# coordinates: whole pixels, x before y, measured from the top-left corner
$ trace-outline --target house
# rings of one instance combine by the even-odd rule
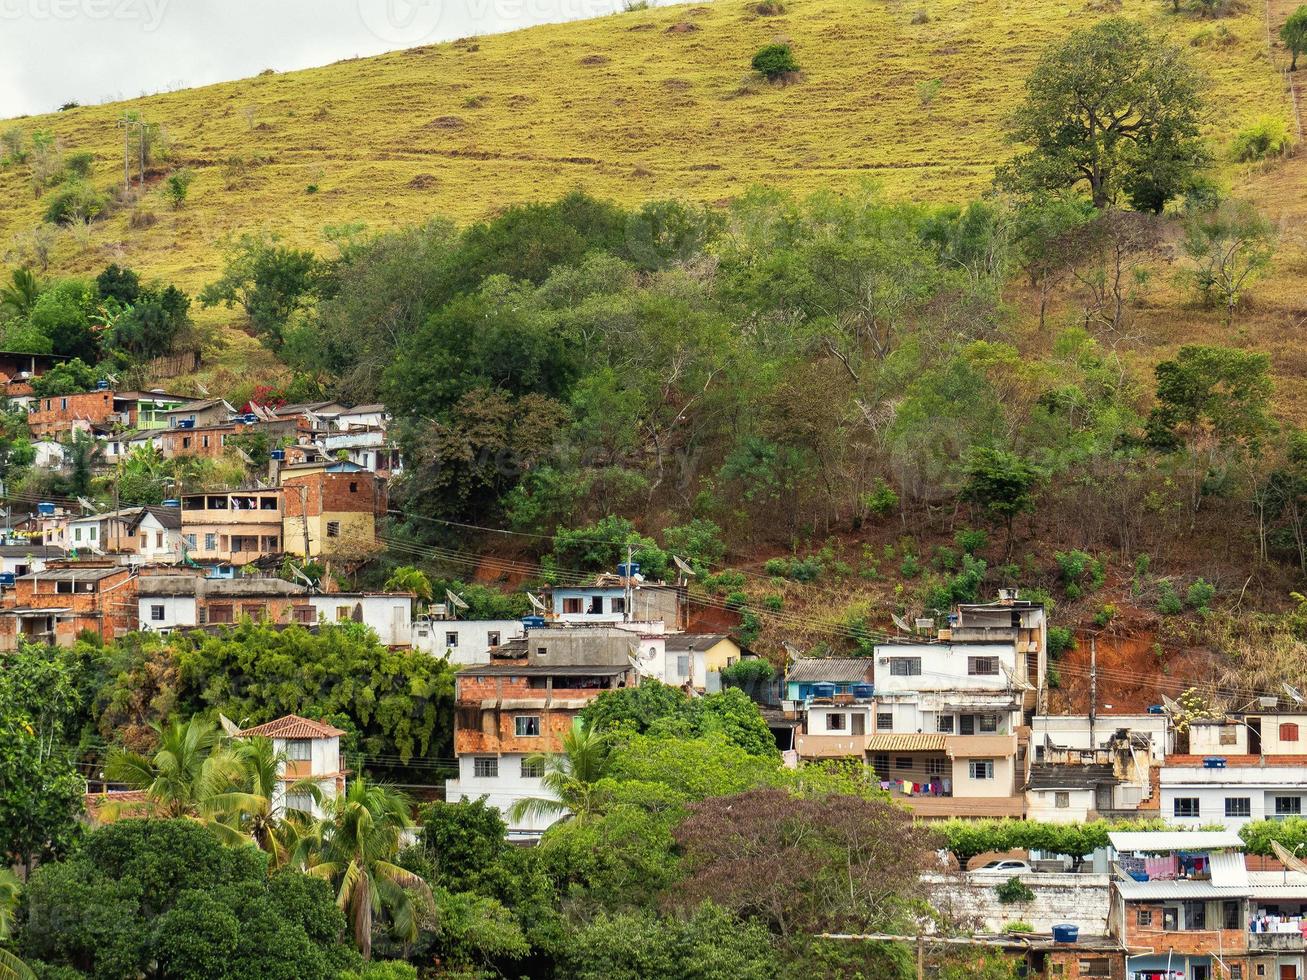
[[[66,555],[62,548],[35,544],[0,545],[0,577],[5,576],[21,577],[44,570],[50,560],[62,559]]]
[[[586,640],[587,631],[547,630],[544,637],[531,630],[527,638],[503,645],[489,664],[465,666],[456,676],[454,746],[459,768],[458,779],[446,783],[446,799],[451,802],[484,796],[504,813],[512,836],[536,836],[554,821],[536,816],[515,818],[508,812],[517,799],[547,795],[541,780],[542,770],[530,760],[534,754],[561,751],[563,735],[572,728],[580,711],[603,691],[634,685],[639,680],[630,659],[633,639],[628,633],[626,640],[606,634],[598,640]]]
[[[182,540],[185,553],[190,560],[204,562],[224,562],[239,566],[282,553],[282,492],[278,488],[186,494],[181,499]]]
[[[1046,699],[1047,649],[1047,617],[1043,604],[1020,599],[1017,589],[1000,590],[998,600],[988,603],[965,603],[958,605],[949,618],[949,627],[939,631],[939,639],[957,644],[980,644],[1001,643],[1012,647],[1012,668],[1014,676],[1023,679],[1022,691],[1023,707],[1028,713],[1041,709]]]
[[[391,416],[384,405],[379,402],[340,409],[331,420],[332,428],[341,432],[360,430],[383,430],[390,424]]]
[[[287,553],[299,555],[354,558],[373,552],[378,548],[377,521],[386,514],[386,497],[383,486],[374,475],[356,464],[340,461],[325,461],[283,467],[280,475],[284,501],[282,540]]]
[[[33,466],[37,469],[61,469],[65,463],[65,448],[63,444],[48,438],[31,443],[34,453]]]
[[[186,402],[174,408],[162,411],[162,415],[166,423],[164,427],[169,429],[186,428],[196,429],[225,423],[236,413],[233,407],[223,399],[207,399]]]
[[[385,479],[403,470],[402,455],[396,443],[389,436],[385,427],[358,428],[354,427],[340,431],[331,431],[318,436],[318,445],[324,456],[334,459],[343,458]]]
[[[1106,748],[1121,729],[1147,737],[1149,757],[1155,765],[1164,762],[1171,742],[1171,725],[1169,717],[1162,713],[1140,714],[1097,714],[1092,718],[1088,715],[1036,715],[1031,722],[1031,745],[1034,761],[1042,761],[1046,746],[1050,744],[1069,749]]]
[[[157,452],[162,453],[163,439],[163,430],[158,428],[141,430],[111,431],[100,436],[101,447],[105,464],[112,464],[122,461],[139,449],[149,446]]]
[[[1164,762],[1169,735],[1169,719],[1163,714],[1078,716],[1036,716],[1032,724],[1031,749],[1025,787],[1026,817],[1051,822],[1065,822],[1138,817],[1141,807],[1155,809],[1159,804],[1154,782],[1158,767]]]
[[[306,600],[307,587],[277,578],[259,576],[226,578],[210,578],[193,569],[155,574],[145,573],[139,577],[137,618],[141,630],[162,632],[202,626],[232,624],[244,618],[271,623],[317,623],[316,611]]]
[[[315,622],[356,622],[365,625],[375,633],[382,644],[391,647],[410,647],[412,640],[413,606],[416,596],[408,592],[335,592],[309,595],[305,600],[312,607]]]
[[[67,360],[65,356],[38,353],[9,351],[0,351],[0,376],[10,382],[17,381],[24,382],[44,374],[52,367]]]
[[[89,631],[107,643],[136,629],[136,573],[132,568],[101,561],[49,561],[45,569],[17,578],[14,589],[0,597],[0,651],[16,650],[20,639],[68,647],[74,644],[79,633]]]
[[[84,549],[101,553],[126,554],[146,562],[173,562],[181,557],[181,517],[178,508],[145,506],[80,517],[68,521],[68,540],[73,550]]]
[[[29,405],[28,426],[35,439],[59,438],[78,430],[89,433],[93,427],[107,425],[115,414],[113,392],[105,389],[95,391],[34,399]]]
[[[720,633],[708,634],[684,633],[667,633],[663,638],[665,659],[660,678],[663,682],[678,687],[688,685],[699,691],[717,692],[721,687],[721,671],[739,661],[742,656],[742,648],[727,634]]]
[[[636,574],[628,578],[620,575],[600,575],[594,584],[587,586],[556,586],[548,590],[546,616],[553,622],[582,624],[636,622],[663,622],[668,630],[679,631],[688,627],[688,594],[685,586],[646,582]]]
[[[136,391],[116,392],[114,396],[115,413],[121,417],[121,424],[127,428],[139,430],[150,430],[167,428],[169,424],[169,412],[177,409],[191,401],[185,396],[169,394],[160,390]]]
[[[424,618],[412,622],[410,629],[410,646],[415,650],[438,656],[447,656],[453,664],[489,664],[495,650],[507,642],[524,638],[526,633],[522,620],[460,620]]]
[[[1129,977],[1160,977],[1166,980],[1248,980],[1254,976],[1250,959],[1249,907],[1254,891],[1242,852],[1243,842],[1233,831],[1212,832],[1117,832],[1108,834],[1121,872],[1113,878],[1109,920],[1113,934],[1129,951],[1126,968]],[[1257,977],[1271,980],[1264,972]],[[1277,972],[1272,977],[1288,976]]]
[[[307,783],[315,785],[324,801],[332,799],[344,792],[346,775],[340,751],[340,738],[345,732],[325,722],[289,715],[264,724],[240,730],[235,736],[239,738],[266,738],[271,739],[274,753],[280,760],[271,801],[273,812],[282,812],[291,809],[303,811],[318,819],[326,815],[324,810],[303,787]]]

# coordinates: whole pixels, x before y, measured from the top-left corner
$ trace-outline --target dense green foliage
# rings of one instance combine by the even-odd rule
[[[655,682],[647,682],[635,687],[603,692],[581,712],[581,717],[588,723],[606,731],[636,734],[650,732],[687,738],[697,738],[710,734],[719,734],[729,743],[755,755],[774,756],[776,752],[775,742],[754,704],[742,690],[730,689],[714,694],[692,698],[680,689]]]

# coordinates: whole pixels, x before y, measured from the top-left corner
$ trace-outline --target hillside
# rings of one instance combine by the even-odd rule
[[[112,258],[196,290],[220,264],[215,246],[225,235],[255,228],[275,229],[291,240],[324,248],[323,226],[362,221],[375,230],[440,214],[468,222],[511,202],[552,197],[575,186],[627,203],[665,195],[716,203],[758,182],[804,190],[845,187],[872,177],[892,195],[931,201],[957,201],[986,190],[995,165],[1007,155],[1001,125],[1042,47],[1108,12],[1102,4],[1036,0],[998,6],[941,0],[924,3],[793,0],[775,17],[734,0],[713,5],[669,7],[460,41],[283,75],[278,74],[21,120],[24,129],[52,129],[67,151],[94,151],[93,183],[106,189],[122,183],[122,111],[135,110],[165,127],[172,152],[138,210],[157,218],[150,228],[132,228],[126,210],[58,242],[53,267],[61,272],[96,269]],[[1290,112],[1281,81],[1271,63],[1260,1],[1217,23],[1171,14],[1157,0],[1129,0],[1112,8],[1159,26],[1188,47],[1213,80],[1211,138],[1222,149],[1240,123],[1261,114]],[[0,172],[0,241],[10,242],[39,223],[42,207],[17,167]],[[751,78],[748,63],[756,48],[778,37],[791,41],[804,73],[798,85],[768,86]],[[170,211],[157,188],[165,167],[192,167],[197,176],[184,211]],[[927,106],[918,87],[934,79],[942,84]],[[1269,196],[1286,189],[1278,178],[1262,183]],[[1226,166],[1225,179],[1241,185],[1245,176]]]

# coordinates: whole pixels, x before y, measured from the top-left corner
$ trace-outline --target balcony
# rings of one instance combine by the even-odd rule
[[[868,744],[868,735],[834,734],[797,734],[795,746],[799,758],[841,758],[865,756]]]
[[[1249,933],[1249,952],[1279,952],[1302,953],[1307,949],[1302,932],[1283,932]]]

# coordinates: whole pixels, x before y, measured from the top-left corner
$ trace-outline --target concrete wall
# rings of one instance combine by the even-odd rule
[[[915,644],[886,644],[875,647],[875,681],[878,693],[929,691],[1005,691],[1011,684],[1003,672],[1003,667],[1019,675],[1015,643],[976,643],[958,644],[938,642]],[[893,675],[891,663],[881,664],[882,658],[916,658],[921,660],[921,673],[917,675]],[[969,658],[988,657],[997,658],[1000,669],[996,674],[969,675]]]
[[[412,638],[412,596],[399,594],[377,595],[333,593],[308,596],[307,600],[314,608],[320,621],[331,622],[350,621],[356,608],[361,607],[362,622],[376,633],[381,643],[387,646],[408,646]]]
[[[537,833],[546,829],[558,818],[533,816],[522,819],[511,819],[508,811],[513,804],[523,798],[549,796],[540,779],[522,776],[522,761],[528,756],[518,753],[497,756],[498,772],[497,777],[475,777],[475,756],[469,755],[459,757],[459,778],[445,783],[446,801],[474,800],[486,795],[488,804],[499,808],[512,833]]]
[[[1165,715],[1140,714],[1136,715],[1102,715],[1097,717],[1094,726],[1093,748],[1103,748],[1117,730],[1124,728],[1133,733],[1147,734],[1151,742],[1151,756],[1158,761],[1165,759],[1168,722]],[[1032,721],[1031,746],[1035,748],[1042,746],[1046,733],[1055,745],[1081,750],[1091,748],[1088,715],[1036,715]]]
[[[170,629],[181,627],[192,627],[198,624],[196,599],[192,596],[147,596],[138,597],[140,629],[156,630]],[[164,618],[155,620],[152,615],[152,607],[162,607]]]
[[[437,656],[449,656],[451,663],[463,665],[489,664],[492,634],[498,634],[498,645],[526,635],[521,620],[464,621],[460,620],[432,620],[414,622],[410,626],[410,645],[415,649]]]
[[[1038,933],[1049,933],[1053,925],[1067,923],[1079,925],[1082,936],[1106,935],[1109,904],[1108,875],[1066,874],[1026,874],[1018,877],[1036,894],[1031,902],[1006,904],[1000,902],[995,887],[1008,879],[1001,875],[923,875],[923,883],[932,903],[943,910],[976,923],[977,928],[993,932],[1002,931],[1007,922],[1027,922]]]
[[[1160,772],[1161,805],[1160,816],[1167,821],[1183,826],[1199,827],[1219,824],[1230,830],[1237,830],[1246,823],[1267,817],[1277,816],[1275,797],[1299,798],[1301,814],[1307,816],[1307,767],[1285,766],[1257,766],[1208,769],[1192,766],[1166,766]],[[1199,814],[1195,817],[1180,817],[1175,815],[1176,798],[1195,798],[1199,800]],[[1245,798],[1249,799],[1250,817],[1226,816],[1226,798]]]

